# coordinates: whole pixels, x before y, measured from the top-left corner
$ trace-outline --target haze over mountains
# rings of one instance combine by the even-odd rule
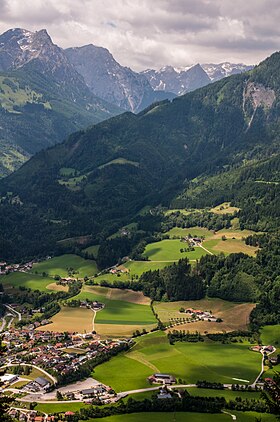
[[[151,106],[137,115],[128,112],[70,136],[65,142],[39,153],[12,175],[2,180],[0,186],[2,201],[0,208],[0,218],[4,223],[1,228],[0,237],[5,258],[17,258],[53,252],[59,240],[73,236],[88,235],[101,239],[106,237],[128,222],[144,205],[170,204],[172,200],[182,201],[183,205],[194,204],[195,192],[200,192],[199,184],[190,196],[183,193],[191,180],[204,180],[213,175],[228,172],[227,177],[220,178],[196,202],[197,207],[203,199],[203,206],[210,206],[235,199],[242,210],[247,227],[256,229],[256,223],[264,227],[271,218],[277,225],[279,212],[277,206],[279,185],[273,183],[278,173],[279,155],[279,108],[280,82],[279,77],[280,53],[276,53],[250,72],[229,77],[177,98],[170,102],[166,100]],[[250,193],[246,190],[248,176],[239,178],[241,185],[236,189],[231,186],[236,176],[230,172],[249,163],[256,164],[265,159],[269,160],[265,167],[275,169],[268,172],[263,185],[258,184],[258,172],[250,174]],[[237,195],[244,187],[246,195],[239,200]],[[246,206],[238,201],[250,200],[251,196],[255,198]],[[228,187],[220,187],[224,180],[229,181]],[[270,157],[275,157],[273,164],[269,164]]]
[[[196,65],[179,73],[169,65],[160,71],[146,71],[139,73],[119,64],[107,49],[90,45],[64,50],[53,43],[46,30],[32,32],[24,29],[16,28],[8,31],[0,36],[0,148],[1,152],[0,165],[0,176],[6,175],[17,168],[33,154],[64,139],[72,132],[103,120],[127,110],[137,113],[155,102],[166,99],[172,99],[176,96],[206,85],[210,82],[228,75],[233,72],[224,70],[224,65],[205,65],[204,71],[202,66]],[[228,68],[238,72],[246,70],[246,66],[228,64]]]

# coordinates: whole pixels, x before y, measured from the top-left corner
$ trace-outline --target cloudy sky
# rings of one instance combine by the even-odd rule
[[[77,46],[91,43],[108,48],[119,62],[136,70],[142,70],[148,68],[158,68],[167,64],[175,66],[187,66],[198,62],[203,63],[227,61],[254,64],[280,48],[280,0],[0,0],[0,33],[16,26],[36,31],[45,27],[55,43],[62,47]]]

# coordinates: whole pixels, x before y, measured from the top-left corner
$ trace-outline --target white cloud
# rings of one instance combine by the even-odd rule
[[[78,0],[0,0],[0,33],[12,27],[22,27],[32,30],[47,29],[54,42],[62,47],[77,46],[91,43],[108,48],[120,63],[138,70],[148,67],[159,67],[166,64],[182,66],[198,62],[242,61],[246,63],[256,63],[277,49],[280,44],[280,29],[278,24],[280,17],[280,6],[278,0],[235,0],[234,4],[231,0]]]

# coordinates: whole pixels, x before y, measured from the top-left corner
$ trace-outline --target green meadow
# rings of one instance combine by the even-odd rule
[[[44,277],[39,275],[30,273],[15,272],[1,277],[1,282],[5,285],[10,285],[16,287],[22,286],[28,288],[35,290],[38,290],[51,292],[51,290],[47,290],[47,286],[55,281],[52,278],[48,277]]]
[[[213,232],[209,230],[206,228],[196,227],[186,228],[174,227],[165,234],[169,235],[171,239],[174,236],[186,237],[190,234],[194,237],[200,237],[204,236],[206,238],[213,236]]]
[[[173,374],[177,379],[181,379],[185,383],[195,383],[202,378],[208,381],[215,381],[225,383],[235,383],[234,378],[245,380],[239,382],[246,384],[245,379],[249,383],[253,382],[259,372],[261,364],[261,355],[249,351],[249,345],[244,343],[224,344],[208,341],[196,343],[176,343],[172,347],[168,342],[166,334],[161,332],[157,332],[138,339],[136,345],[128,352],[112,359],[108,362],[99,366],[95,370],[94,377],[100,381],[111,386],[118,391],[121,391],[148,387],[147,376],[155,372],[160,372]],[[119,366],[125,371],[126,377],[119,377],[118,370]]]
[[[93,255],[96,259],[100,245],[92,245],[94,246],[87,247],[87,248],[82,251],[84,252],[88,252],[88,253]]]
[[[277,350],[276,351],[273,355],[274,356],[278,354],[280,354],[280,324],[278,325],[272,325],[266,326],[261,329],[261,340],[264,345],[271,345],[275,346]],[[273,377],[276,371],[280,372],[280,364],[273,366],[273,368],[269,369],[265,372],[264,377]]]
[[[147,245],[143,254],[152,261],[176,261],[182,258],[187,258],[191,260],[196,260],[207,254],[205,250],[199,247],[195,247],[194,251],[186,252],[180,252],[180,250],[188,247],[187,243],[182,242],[178,239],[175,240],[167,239],[158,242],[152,243]]]
[[[120,415],[116,415],[104,418],[99,419],[100,422],[141,422],[145,421],[154,422],[223,422],[228,422],[232,421],[232,417],[227,414],[210,414],[202,413],[180,412],[165,413],[161,412],[153,413],[139,413]],[[263,422],[277,422],[276,416],[267,414],[261,414],[254,412],[242,412],[230,411],[231,414],[234,414],[239,422],[256,422],[257,418]],[[95,419],[91,419],[90,422],[97,420]]]
[[[32,273],[36,272],[41,274],[44,272],[51,276],[59,275],[62,277],[68,277],[68,268],[73,268],[76,272],[74,275],[79,278],[86,276],[92,276],[98,272],[97,266],[94,260],[86,260],[77,255],[71,254],[67,254],[49,259],[33,265]]]
[[[83,291],[74,298],[76,299],[84,300],[86,299],[99,301],[105,304],[105,308],[97,312],[95,322],[97,324],[136,325],[143,325],[156,324],[155,318],[151,310],[150,306],[119,300],[111,300],[105,296],[95,294],[90,292]]]

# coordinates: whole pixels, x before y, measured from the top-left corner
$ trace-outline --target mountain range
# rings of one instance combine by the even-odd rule
[[[263,227],[272,227],[262,209],[262,204],[269,202],[275,223],[279,221],[279,184],[275,183],[279,166],[279,145],[280,53],[275,53],[251,71],[228,77],[187,94],[151,105],[137,115],[127,112],[71,135],[65,142],[38,153],[14,173],[0,181],[1,202],[0,207],[0,218],[3,223],[0,229],[0,247],[3,252],[2,258],[15,259],[54,252],[59,246],[61,240],[71,237],[88,235],[100,241],[127,223],[145,206],[169,205],[175,201],[181,201],[185,207],[189,204],[217,205],[221,199],[229,201],[245,201],[246,194],[251,201],[248,207],[241,207],[249,227],[255,227],[256,221],[260,221]],[[254,166],[250,176],[241,171],[245,164]],[[221,185],[225,181],[231,181],[218,190],[224,194],[213,193],[218,180]],[[265,160],[265,169],[271,169],[263,180],[264,169],[258,173],[258,169]],[[240,168],[239,183],[234,189],[235,172]],[[216,175],[222,175],[215,182],[206,182]],[[247,193],[238,199],[237,191]],[[249,177],[250,194],[246,191]],[[191,185],[200,180],[194,190]]]
[[[177,95],[199,88],[217,79],[228,75],[233,72],[240,72],[246,70],[246,66],[225,64],[219,65],[196,65],[180,72],[168,66],[160,71],[146,71],[138,73],[119,64],[107,49],[90,45],[64,50],[53,43],[46,30],[33,32],[15,27],[0,36],[0,176],[6,175],[17,168],[32,155],[42,149],[60,142],[73,132],[121,113],[126,110],[136,113],[155,102],[166,99],[172,99]]]

